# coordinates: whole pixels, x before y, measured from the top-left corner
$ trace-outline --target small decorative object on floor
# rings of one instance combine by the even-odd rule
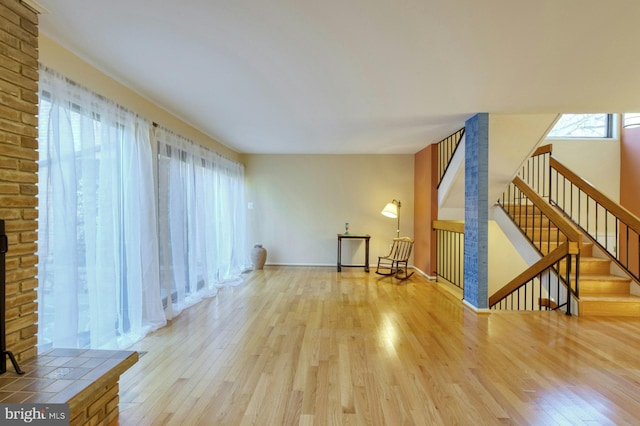
[[[349,233],[349,224],[347,221],[345,224],[345,235],[348,235]]]
[[[255,244],[251,254],[252,260],[253,265],[254,269],[263,269],[266,261],[267,254],[267,250],[260,244]]]

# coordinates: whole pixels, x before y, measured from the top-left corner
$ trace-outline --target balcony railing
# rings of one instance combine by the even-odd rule
[[[441,141],[437,144],[438,148],[438,186],[439,186],[450,164],[451,160],[457,149],[461,141],[465,131],[465,127],[456,132]]]
[[[436,247],[437,251],[436,272],[438,280],[443,280],[459,288],[464,289],[464,223],[457,221],[433,221],[433,228],[436,232]]]

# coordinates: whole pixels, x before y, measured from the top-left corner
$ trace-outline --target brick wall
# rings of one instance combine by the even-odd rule
[[[119,391],[118,376],[116,378],[87,395],[86,399],[82,399],[82,395],[70,401],[70,426],[81,425],[110,425],[119,415]]]
[[[9,242],[6,266],[6,315],[7,347],[20,361],[36,356],[37,310],[36,278],[37,270],[36,244],[37,236],[37,166],[38,58],[38,16],[34,11],[18,0],[0,0],[0,219],[4,219]]]

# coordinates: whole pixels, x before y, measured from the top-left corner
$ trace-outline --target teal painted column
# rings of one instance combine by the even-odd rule
[[[488,196],[488,131],[488,113],[480,113],[466,121],[465,128],[465,215],[464,266],[464,301],[478,309],[484,309],[488,308]]]

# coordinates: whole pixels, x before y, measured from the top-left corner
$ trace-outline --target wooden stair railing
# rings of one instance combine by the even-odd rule
[[[582,233],[559,211],[547,202],[522,179],[517,176],[513,179],[512,185],[520,191],[518,200],[529,200],[527,206],[532,207],[539,210],[541,215],[548,219],[550,223],[554,224],[557,228],[569,240],[581,244],[582,242]],[[498,203],[504,208],[505,205],[509,206],[509,198],[505,199],[503,193],[503,197]],[[514,201],[517,199],[514,196]]]
[[[543,197],[558,208],[589,236],[591,240],[607,253],[610,259],[627,272],[631,278],[640,284],[640,219],[628,210],[608,197],[552,156],[552,145],[546,145],[538,148],[523,166],[519,175]]]
[[[580,289],[578,304],[580,316],[640,316],[640,296],[636,296],[631,287],[631,280],[640,283],[640,220],[629,211],[610,199],[592,185],[565,166],[552,155],[552,145],[547,145],[537,149],[532,156],[523,166],[519,174],[524,180],[575,224],[587,237],[587,241],[582,244],[579,257]],[[553,304],[553,301],[547,300],[540,303]],[[617,264],[618,268],[611,268],[612,263]],[[598,246],[600,250],[594,250],[594,246]]]
[[[524,309],[534,309],[534,288],[538,288],[538,308],[542,310],[543,304],[548,308],[551,303],[552,295],[556,297],[555,303],[560,307],[565,307],[566,313],[571,316],[571,301],[573,296],[577,297],[579,293],[579,253],[582,242],[582,234],[564,215],[546,201],[520,177],[516,176],[498,203],[505,212],[520,229],[523,234],[542,256],[540,260],[490,297],[490,308],[509,309],[502,301],[509,297],[517,299],[517,303],[511,303],[511,309],[523,309],[520,302],[520,293],[524,286],[532,295],[530,300],[526,299],[527,291],[523,301]],[[555,293],[551,286],[553,282],[557,284]],[[541,280],[544,274],[546,280]],[[565,291],[561,292],[561,286]]]
[[[489,309],[496,309],[536,310],[536,304],[538,309],[556,309],[566,306],[566,313],[570,315],[571,292],[564,291],[560,280],[555,277],[558,272],[564,269],[564,283],[575,283],[569,287],[575,286],[576,281],[571,279],[571,267],[562,268],[560,262],[567,259],[567,264],[572,265],[569,261],[572,255],[579,256],[579,248],[577,242],[565,242],[516,277],[510,282],[495,293],[489,299]],[[522,297],[520,290],[531,292],[531,298]],[[542,284],[546,280],[547,285]]]
[[[548,200],[551,181],[550,166],[550,161],[552,153],[552,145],[548,145],[538,147],[527,161],[526,161],[518,175],[541,196]]]
[[[628,210],[612,200],[565,166],[552,156],[550,160],[551,178],[550,201],[564,212],[574,222],[622,268],[637,282],[640,283],[640,219]]]

